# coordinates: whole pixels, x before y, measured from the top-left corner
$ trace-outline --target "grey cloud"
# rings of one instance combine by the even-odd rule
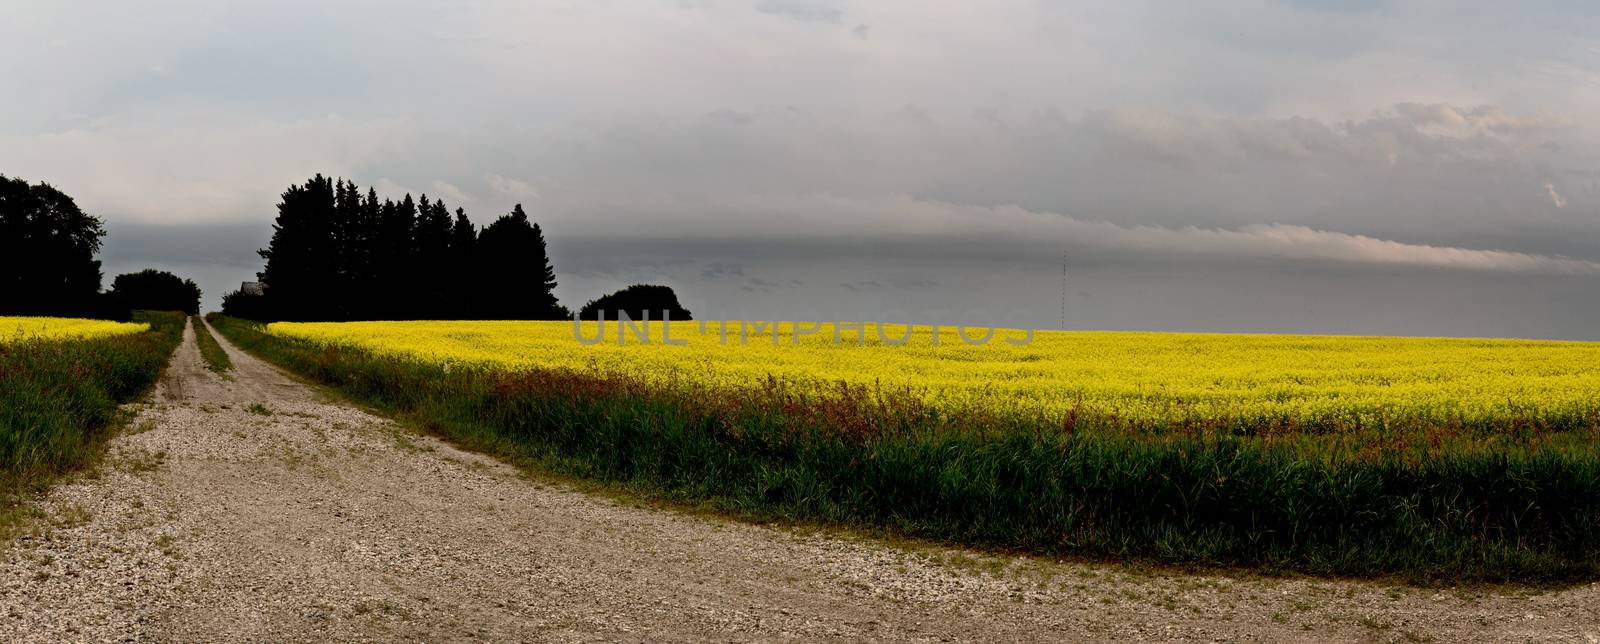
[[[747,125],[751,123],[754,117],[750,114],[737,111],[724,109],[711,112],[707,114],[707,118],[716,121],[732,125]]]
[[[1301,162],[1336,161],[1393,165],[1403,160],[1471,161],[1513,164],[1545,147],[1547,140],[1525,136],[1571,127],[1569,118],[1513,116],[1494,106],[1463,108],[1443,104],[1402,103],[1365,119],[1332,125],[1305,118],[1269,119],[1236,119],[1195,117],[1154,110],[1116,109],[1090,114],[1086,126],[1148,158],[1188,167],[1236,166],[1253,162]],[[1429,130],[1435,125],[1445,131]]]
[[[1392,0],[1279,0],[1282,4],[1295,7],[1313,9],[1321,11],[1338,12],[1366,12],[1384,8],[1393,4]]]
[[[659,240],[709,238],[785,241],[804,248],[808,240],[840,239],[869,249],[873,244],[895,240],[936,240],[956,248],[964,240],[1012,240],[1016,243],[1066,245],[1149,255],[1211,260],[1268,259],[1325,264],[1403,266],[1443,270],[1492,271],[1555,274],[1600,274],[1600,256],[1578,257],[1411,242],[1282,223],[1252,224],[1236,227],[1136,225],[1079,218],[1062,213],[1038,212],[1014,206],[978,207],[905,197],[855,198],[824,195],[729,194],[715,200],[684,202],[670,199],[628,204],[616,202],[604,206],[612,212],[651,212],[648,222],[642,214],[633,232],[640,238]],[[573,231],[580,236],[600,232]]]
[[[727,277],[745,277],[745,264],[735,263],[711,262],[704,267],[701,273],[701,277],[711,279]]]
[[[1591,276],[1425,270],[1379,264],[1340,268],[1264,259],[1248,262],[1209,263],[1162,256],[1131,256],[1072,250],[1067,322],[1068,328],[1537,337],[1600,340],[1590,320],[1600,313],[1600,281]],[[716,254],[751,258],[751,267],[773,275],[805,274],[807,286],[796,289],[763,289],[730,280],[679,279],[672,284],[697,317],[763,319],[906,319],[985,323],[1005,318],[1044,328],[1058,327],[1062,280],[1060,247],[1038,248],[964,239],[918,243],[902,240],[873,247],[870,252],[820,242],[799,247],[782,241],[748,241],[737,243],[639,241],[635,242],[571,240],[554,248],[562,253],[589,255],[601,247],[613,259]],[[924,288],[895,286],[895,279],[938,281],[940,286]],[[563,292],[563,301],[578,300],[611,286]],[[981,252],[948,253],[952,248],[989,247]],[[880,288],[859,287],[856,282],[876,282]],[[1009,260],[994,258],[1009,248]]]
[[[932,120],[927,110],[912,104],[907,104],[891,113],[891,117],[902,119],[918,125],[925,125],[930,124]]]
[[[540,198],[539,192],[532,184],[516,179],[502,176],[493,172],[484,176],[484,180],[494,195],[502,200],[506,200],[518,202],[536,200]],[[462,194],[458,198],[464,201],[476,201],[468,195]]]
[[[1554,116],[1518,116],[1506,113],[1501,107],[1487,105],[1465,108],[1439,103],[1428,104],[1414,103],[1400,103],[1395,106],[1395,111],[1415,125],[1420,126],[1436,125],[1453,128],[1467,128],[1473,130],[1503,133],[1528,130],[1545,131],[1572,127],[1574,122],[1570,118]]]
[[[740,289],[749,292],[761,292],[766,293],[785,286],[785,284],[770,280],[754,277],[748,277],[741,281],[739,285]]]
[[[909,195],[970,206],[1020,205],[1026,208],[1131,224],[1222,226],[1280,223],[1425,242],[1444,236],[1470,236],[1509,224],[1563,229],[1570,236],[1589,236],[1598,226],[1593,218],[1558,217],[1544,185],[1547,181],[1577,210],[1595,203],[1581,187],[1600,157],[1579,130],[1562,130],[1570,150],[1556,154],[1543,145],[1549,138],[1528,130],[1463,133],[1432,132],[1391,110],[1335,124],[1306,118],[1248,119],[1188,115],[1159,110],[1114,108],[1068,119],[1057,111],[999,112],[1004,129],[926,112],[886,112],[825,122],[818,116],[757,119],[734,134],[723,128],[683,127],[611,130],[584,137],[582,146],[562,148],[562,156],[538,160],[540,166],[564,166],[562,190],[549,190],[548,213],[589,219],[622,191],[636,195],[670,195],[685,202],[739,191],[777,195],[823,193],[861,197]],[[1541,247],[1513,245],[1511,250],[1538,253]],[[751,216],[766,209],[752,204]],[[602,185],[587,177],[606,176]]]
[[[260,266],[255,251],[266,246],[272,234],[270,221],[248,224],[227,223],[203,225],[154,225],[120,222],[109,216],[113,220],[108,225],[102,255],[105,261],[133,261],[147,257],[160,257],[171,261],[228,265],[240,268],[248,268]]]
[[[678,274],[681,269],[694,264],[695,260],[687,257],[643,258],[632,256],[613,258],[606,261],[574,261],[567,255],[552,260],[559,272],[586,278],[604,278],[624,282],[647,281],[654,278]]]
[[[355,121],[336,116],[279,121],[261,113],[203,100],[182,99],[157,107],[132,109],[120,115],[62,131],[15,134],[0,130],[0,161],[21,177],[54,182],[74,196],[85,209],[141,223],[209,223],[249,221],[263,222],[270,218],[279,193],[289,184],[318,171],[352,176],[370,155],[381,155],[400,127],[398,120]]]
[[[273,231],[268,224],[155,225],[119,222],[112,216],[109,221],[101,255],[105,277],[103,286],[108,287],[115,275],[151,268],[168,271],[197,282],[203,290],[202,306],[209,310],[219,309],[222,295],[238,288],[240,282],[254,281],[261,265],[254,251],[267,245]]]
[[[780,15],[804,21],[838,24],[842,23],[844,12],[836,7],[834,3],[815,0],[762,0],[756,4],[756,9],[763,13]]]
[[[910,277],[908,278],[896,278],[885,281],[873,280],[859,280],[851,282],[842,283],[841,286],[849,290],[859,292],[888,288],[899,289],[911,289],[934,288],[941,285],[940,281],[923,277]]]
[[[916,302],[972,302],[999,309],[1039,298],[985,276],[1046,274],[1064,247],[1086,271],[1112,275],[1090,290],[1109,324],[1159,314],[1225,327],[1317,329],[1278,312],[1294,305],[1329,314],[1284,284],[1301,284],[1327,298],[1376,274],[1402,274],[1394,289],[1496,283],[1505,303],[1529,304],[1519,290],[1549,282],[1549,298],[1577,297],[1600,257],[1600,137],[1597,9],[1567,4],[1475,3],[1463,10],[1416,3],[1334,3],[1307,0],[1251,5],[1062,2],[1024,3],[697,0],[674,3],[577,3],[563,9],[504,0],[438,4],[402,0],[384,5],[384,29],[370,29],[370,12],[315,6],[305,0],[245,6],[181,0],[84,12],[62,2],[18,5],[0,25],[0,73],[30,91],[0,103],[0,172],[56,183],[109,222],[108,265],[170,264],[215,273],[218,286],[254,272],[253,245],[199,241],[193,249],[125,236],[130,224],[238,224],[264,230],[282,188],[316,171],[451,200],[483,224],[520,202],[546,229],[568,303],[645,279],[678,286],[691,309],[829,302],[854,313]],[[1239,310],[1210,307],[1119,274],[1165,272]],[[1189,274],[1234,274],[1262,276],[1263,300],[1195,286]],[[1490,311],[1484,318],[1556,334],[1561,324]],[[1552,298],[1542,309],[1572,321],[1587,312]],[[1369,324],[1350,316],[1350,329],[1404,329],[1422,319]],[[1165,309],[1133,294],[1141,288],[1184,305]],[[1369,291],[1384,306],[1405,304],[1400,290]],[[1437,307],[1459,316],[1472,307],[1449,301]],[[762,293],[749,276],[785,286]]]

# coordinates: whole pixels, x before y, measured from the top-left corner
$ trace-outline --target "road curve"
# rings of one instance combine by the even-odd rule
[[[1259,641],[1560,640],[1600,643],[1600,585],[1550,592],[1417,589],[1354,581],[1156,574],[1114,566],[993,557],[954,549],[894,546],[800,529],[757,526],[628,505],[527,476],[486,456],[464,452],[323,395],[219,339],[235,365],[230,379],[205,370],[190,330],[150,400],[129,407],[138,416],[112,444],[104,465],[55,487],[36,502],[40,518],[31,529],[0,547],[0,641],[313,641],[870,640],[1255,640]]]

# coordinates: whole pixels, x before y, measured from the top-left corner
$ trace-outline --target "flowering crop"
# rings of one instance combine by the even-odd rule
[[[673,323],[671,335],[685,344],[666,345],[658,322],[650,341],[584,343],[566,322],[393,322],[260,325],[224,318],[217,327],[243,347],[364,402],[418,421],[464,445],[537,469],[608,482],[753,518],[868,526],[921,537],[1031,551],[1171,562],[1237,564],[1332,574],[1403,574],[1422,579],[1553,580],[1600,577],[1600,344],[1530,341],[1189,334],[1040,332],[1027,344],[1015,330],[977,347],[919,326],[902,346],[884,342],[870,325],[862,341],[826,325],[796,341],[791,326],[755,333],[732,323],[724,345],[721,323]]]
[[[979,410],[1052,422],[1089,415],[1144,427],[1207,426],[1243,431],[1294,429],[1322,432],[1406,426],[1494,427],[1520,425],[1560,429],[1594,426],[1600,406],[1600,343],[1510,340],[1099,332],[1042,332],[1020,347],[1000,340],[1022,334],[1002,331],[981,347],[963,343],[952,328],[944,328],[936,345],[931,327],[915,327],[903,346],[884,342],[870,323],[862,333],[825,326],[796,340],[790,324],[757,333],[730,322],[725,343],[718,323],[673,322],[671,332],[684,346],[661,345],[661,323],[653,323],[650,345],[631,336],[620,347],[609,324],[604,342],[591,346],[580,342],[568,322],[444,322],[276,323],[267,328],[275,335],[455,367],[517,371],[555,368],[605,375],[621,374],[667,386],[683,383],[733,390],[775,380],[803,389],[827,390],[843,383],[913,396],[945,410]],[[906,327],[889,326],[883,335],[898,340]],[[585,323],[583,337],[594,338],[594,323]]]
[[[182,337],[185,317],[179,313],[140,311],[133,313],[140,323],[130,324],[80,319],[0,317],[0,528],[4,528],[11,508],[21,493],[36,489],[60,474],[94,460],[101,454],[111,429],[124,419],[117,406],[136,398],[155,382]]]
[[[0,317],[0,344],[39,339],[45,340],[66,339],[95,339],[146,331],[150,328],[148,323],[126,323],[87,319],[44,317]]]

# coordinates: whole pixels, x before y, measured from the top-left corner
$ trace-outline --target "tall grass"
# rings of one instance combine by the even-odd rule
[[[622,484],[670,500],[693,503],[747,517],[885,529],[899,534],[1018,551],[1183,564],[1222,565],[1340,575],[1399,575],[1419,579],[1545,582],[1596,578],[1600,570],[1600,432],[1595,424],[1558,431],[1513,425],[1498,429],[1437,427],[1403,432],[1319,433],[1286,431],[1240,432],[1207,425],[1148,427],[1083,413],[1060,423],[936,409],[915,399],[846,386],[824,393],[797,391],[775,381],[734,394],[553,370],[517,373],[444,367],[267,335],[252,323],[222,318],[216,328],[246,349],[366,402],[417,421],[460,443],[542,470]]]
[[[158,379],[181,336],[185,317],[180,313],[136,312],[135,320],[150,323],[150,331],[96,339],[31,340],[0,344],[0,515],[22,494],[40,489],[55,477],[98,458],[108,431],[118,420],[118,405],[142,394]]]
[[[196,340],[199,351],[209,370],[220,375],[225,379],[232,379],[226,374],[232,367],[231,360],[211,334],[202,318],[198,316],[192,316],[192,322],[196,336]]]

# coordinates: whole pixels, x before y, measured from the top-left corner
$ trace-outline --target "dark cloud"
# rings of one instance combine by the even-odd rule
[[[816,0],[762,0],[756,4],[757,11],[769,14],[780,15],[802,21],[817,22],[832,24],[842,24],[844,12],[836,7],[835,3]]]
[[[1474,3],[1465,8],[1410,3],[1290,1],[1240,8],[1212,4],[880,2],[797,0],[580,3],[564,10],[507,1],[385,4],[383,29],[372,29],[371,12],[331,9],[303,0],[247,6],[179,0],[156,7],[108,6],[91,13],[44,2],[15,8],[0,25],[0,73],[28,91],[0,104],[0,171],[56,184],[108,221],[107,270],[168,266],[198,275],[209,301],[254,273],[279,191],[314,172],[342,175],[390,192],[442,194],[483,224],[520,202],[544,226],[569,305],[638,281],[671,284],[693,311],[870,315],[875,311],[1022,310],[1047,323],[1059,317],[1059,256],[1066,250],[1086,306],[1076,323],[1108,327],[1580,336],[1600,250],[1600,140],[1595,137],[1597,10],[1572,4]]]
[[[254,280],[262,265],[255,251],[268,245],[272,231],[269,224],[207,224],[185,225],[175,224],[153,225],[118,221],[113,217],[107,217],[110,221],[101,255],[106,288],[116,275],[151,268],[169,271],[199,284],[203,292],[202,304],[208,310],[219,309],[222,295],[238,288],[241,282]]]
[[[753,121],[754,117],[750,114],[733,110],[728,110],[724,109],[711,112],[707,114],[707,118],[711,120],[731,125],[748,125]]]
[[[745,277],[745,264],[733,263],[712,262],[705,265],[701,272],[701,278],[712,279],[726,277]]]

